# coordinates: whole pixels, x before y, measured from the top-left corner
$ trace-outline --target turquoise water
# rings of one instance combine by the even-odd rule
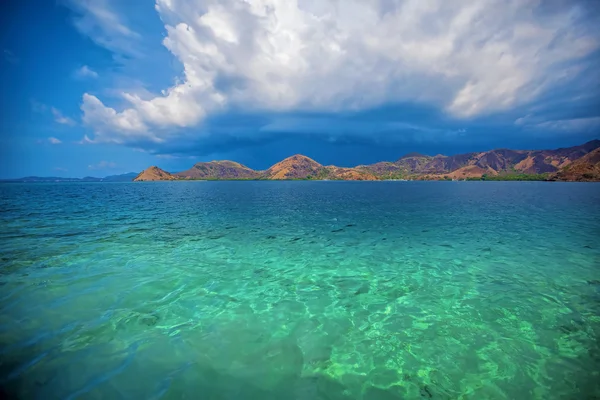
[[[0,184],[0,383],[5,394],[25,399],[586,399],[600,394],[600,184],[524,182],[159,182],[114,184]]]

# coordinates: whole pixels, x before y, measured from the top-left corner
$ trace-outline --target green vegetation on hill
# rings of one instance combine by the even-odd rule
[[[331,177],[331,172],[327,169],[323,168],[323,169],[318,170],[317,174],[311,175],[307,175],[306,179],[299,179],[302,180],[320,180],[335,179]]]
[[[536,174],[514,173],[516,174],[510,173],[512,174],[503,174],[495,176],[484,174],[480,177],[467,178],[466,180],[471,181],[547,181],[549,174]]]
[[[407,179],[408,175],[402,172],[393,172],[395,173],[381,174],[380,177],[381,179],[386,180],[394,180]]]

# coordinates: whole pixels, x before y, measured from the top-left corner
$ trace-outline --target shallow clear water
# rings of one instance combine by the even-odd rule
[[[115,184],[0,184],[0,383],[5,393],[23,398],[256,399],[586,399],[600,394],[600,185],[523,182],[162,182]]]

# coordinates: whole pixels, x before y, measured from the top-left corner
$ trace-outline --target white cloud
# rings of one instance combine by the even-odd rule
[[[117,166],[116,163],[112,162],[104,161],[100,161],[100,162],[96,164],[92,164],[88,165],[88,169],[95,170],[113,169]]]
[[[534,128],[538,129],[542,129],[555,131],[578,132],[587,132],[592,130],[597,131],[600,126],[600,117],[592,117],[590,118],[566,119],[561,120],[547,121],[536,124]]]
[[[538,117],[534,115],[527,115],[514,121],[515,125],[519,126],[527,130],[541,132],[566,133],[564,134],[573,133],[597,132],[600,127],[600,117],[575,118],[571,119],[563,119],[549,120]]]
[[[54,170],[56,171],[63,172],[67,172],[68,170],[68,169],[61,167],[55,167]]]
[[[59,144],[63,143],[62,142],[62,141],[54,137],[49,137],[48,140],[49,143],[54,145]]]
[[[76,78],[81,79],[91,78],[94,79],[98,78],[98,73],[93,70],[86,65],[85,65],[80,68],[76,70],[74,74]]]
[[[83,145],[89,144],[93,144],[94,142],[94,141],[90,139],[87,135],[84,135],[84,136],[81,140],[73,142],[76,144]]]
[[[106,107],[94,96],[86,93],[83,97],[83,102],[81,108],[83,112],[83,122],[94,127],[98,130],[104,132],[104,138],[117,143],[121,140],[122,133],[130,136],[141,138],[154,138],[147,129],[139,114],[136,110],[127,109],[118,114],[114,109]]]
[[[342,3],[332,0],[210,0],[199,2],[180,0],[156,0],[156,9],[164,23],[167,34],[162,44],[184,65],[183,77],[161,94],[150,98],[127,92],[121,94],[128,106],[120,110],[105,106],[101,100],[89,93],[83,96],[83,121],[95,129],[95,140],[123,143],[144,139],[160,142],[174,134],[172,128],[196,127],[207,115],[231,107],[271,111],[324,110],[331,111],[364,109],[388,102],[412,101],[440,106],[455,117],[464,118],[506,110],[530,102],[559,81],[563,83],[574,70],[571,64],[599,48],[597,35],[578,22],[584,10],[577,2],[565,2],[559,10],[549,11],[542,0],[477,0],[457,2],[442,0],[372,0],[349,0]],[[134,34],[117,23],[114,29],[126,37]],[[103,14],[101,20],[116,21],[116,17]]]
[[[71,9],[77,13],[74,22],[77,29],[82,33],[88,36],[99,45],[116,52],[131,55],[138,54],[135,44],[141,36],[126,25],[118,14],[112,10],[107,0],[66,0]]]
[[[51,107],[51,111],[54,117],[55,122],[66,125],[72,126],[76,125],[76,122],[72,119],[61,114],[60,110],[59,110],[53,107]]]

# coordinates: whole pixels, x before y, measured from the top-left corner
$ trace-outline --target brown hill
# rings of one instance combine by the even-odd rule
[[[444,175],[452,179],[456,179],[458,180],[470,178],[477,178],[481,177],[485,174],[490,175],[497,175],[497,172],[490,168],[484,168],[477,165],[467,165],[449,173]]]
[[[262,176],[265,179],[275,180],[298,179],[322,178],[327,175],[327,171],[325,167],[308,157],[299,154],[287,158],[269,168]]]
[[[406,169],[402,166],[392,162],[379,162],[374,164],[368,165],[361,165],[354,168],[354,169],[377,177],[380,179],[395,179],[404,178],[409,175]]]
[[[597,148],[563,168],[558,172],[556,174],[552,175],[550,179],[554,180],[569,181],[600,181],[600,148]]]
[[[367,171],[361,170],[357,168],[342,168],[334,166],[325,166],[326,174],[324,175],[324,179],[337,180],[379,180],[380,178],[371,173]]]
[[[222,161],[200,162],[195,164],[191,169],[173,174],[176,176],[185,179],[255,179],[259,177],[260,173],[236,162],[226,160]]]
[[[447,175],[452,174],[454,178],[467,177],[473,177],[480,173],[496,175],[520,173],[529,174],[541,174],[555,172],[595,149],[600,147],[600,140],[594,140],[583,145],[553,150],[519,150],[499,149],[477,153],[469,153],[451,156],[445,156],[439,155],[434,157],[410,154],[399,159],[394,164],[398,166],[397,170],[388,164],[385,169],[407,176],[436,175]],[[377,174],[381,174],[382,162],[371,166],[365,166]]]
[[[478,178],[485,174],[491,178],[500,179],[520,177],[520,174],[545,174],[527,178],[542,179],[546,177],[556,180],[600,180],[600,176],[597,172],[598,164],[597,159],[600,146],[600,140],[594,140],[579,146],[550,150],[518,150],[500,149],[449,156],[437,155],[433,157],[414,153],[410,153],[393,162],[382,162],[350,168],[322,165],[310,158],[302,155],[294,155],[274,165],[265,171],[256,171],[234,161],[217,161],[198,163],[188,170],[172,175],[156,167],[152,167],[138,175],[134,180],[213,179],[256,179],[279,180],[297,179],[366,180],[389,179],[461,179]]]
[[[153,166],[143,171],[134,178],[133,181],[155,181],[172,180],[176,180],[177,178],[169,173],[155,166]]]

